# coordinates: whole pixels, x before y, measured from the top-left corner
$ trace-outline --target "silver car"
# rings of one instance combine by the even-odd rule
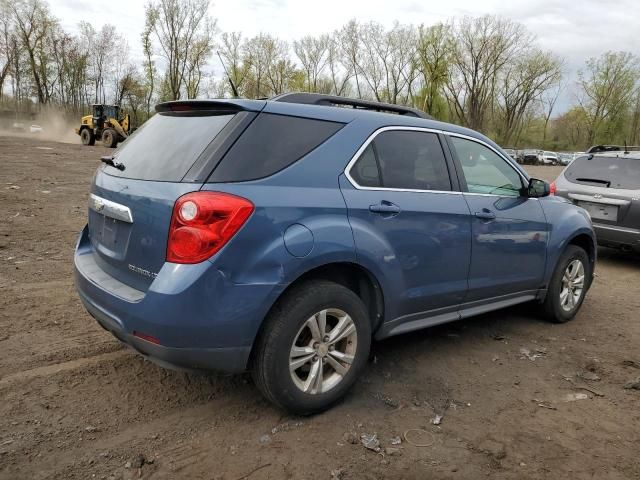
[[[562,172],[551,186],[552,194],[564,197],[587,210],[591,217],[599,245],[614,247],[640,252],[640,151],[612,151],[587,154],[578,157]]]

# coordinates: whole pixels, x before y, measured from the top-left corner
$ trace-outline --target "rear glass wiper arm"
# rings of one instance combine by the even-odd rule
[[[102,156],[101,159],[102,162],[115,168],[119,170],[124,171],[125,170],[125,166],[121,163],[116,161],[114,157],[115,156]]]
[[[611,181],[603,180],[599,179],[583,178],[576,178],[577,182],[578,181],[593,183],[597,183],[604,184],[607,186],[605,187],[610,187],[611,183]]]

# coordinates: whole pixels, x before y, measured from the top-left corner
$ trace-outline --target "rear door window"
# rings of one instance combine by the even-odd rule
[[[640,189],[640,159],[626,157],[590,156],[580,156],[568,166],[564,173],[565,178],[572,183],[613,188],[618,189]]]
[[[178,114],[177,113],[158,113],[146,122],[118,147],[114,154],[115,159],[124,165],[124,170],[107,167],[106,174],[134,179],[179,182],[184,176],[210,142],[214,139],[233,117],[233,114],[217,115],[188,112]]]
[[[209,178],[209,182],[232,182],[253,180],[270,176],[291,165],[309,153],[327,140],[345,125],[341,123],[282,115],[261,113],[251,124],[228,152]]]
[[[445,157],[437,134],[428,132],[395,130],[381,132],[364,151],[349,172],[351,177],[360,187],[381,187],[395,189],[445,191],[450,191],[452,187]]]

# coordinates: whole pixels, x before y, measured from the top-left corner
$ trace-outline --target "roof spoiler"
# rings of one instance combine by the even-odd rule
[[[368,110],[386,113],[391,113],[427,119],[433,119],[431,116],[420,110],[414,108],[398,105],[350,98],[344,97],[311,93],[294,92],[292,93],[286,93],[270,98],[270,101],[324,106],[345,107],[350,107],[354,109],[359,109]]]
[[[260,111],[264,106],[264,102],[260,102],[249,100],[237,100],[233,99],[227,100],[179,100],[160,103],[155,106],[156,112],[179,112],[206,111],[220,113],[235,113],[243,111]]]

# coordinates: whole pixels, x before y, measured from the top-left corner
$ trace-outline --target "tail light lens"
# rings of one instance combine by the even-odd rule
[[[555,182],[552,182],[550,185],[550,195],[555,195],[556,193],[556,186]]]
[[[226,193],[201,191],[187,194],[179,198],[174,205],[169,235],[166,258],[168,262],[187,264],[198,263],[210,257],[220,250],[238,231],[254,211],[254,205],[247,199]]]

